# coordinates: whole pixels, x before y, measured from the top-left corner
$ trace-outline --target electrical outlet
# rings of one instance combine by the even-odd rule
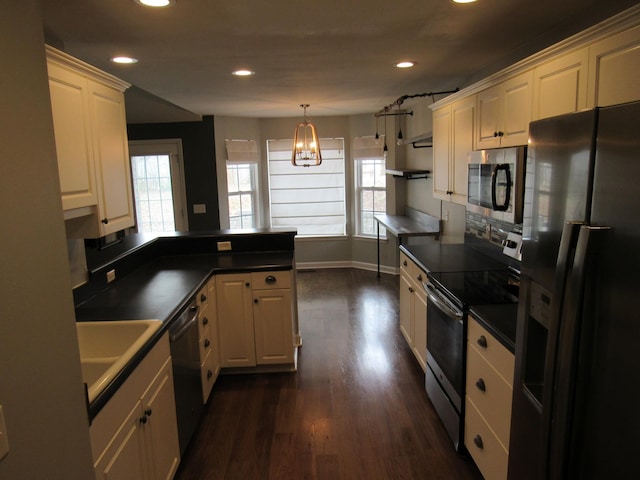
[[[108,271],[106,274],[107,283],[109,283],[113,282],[116,278],[116,274],[115,269]]]
[[[9,451],[9,446],[4,418],[2,405],[0,405],[0,460],[2,460],[8,455]]]
[[[220,241],[222,242],[217,242],[217,247],[218,251],[230,251],[232,250],[231,241]]]
[[[205,214],[206,212],[206,204],[193,204],[193,213],[196,214]]]

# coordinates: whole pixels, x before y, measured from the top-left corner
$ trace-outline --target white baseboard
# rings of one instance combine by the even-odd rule
[[[296,270],[322,269],[337,268],[356,268],[371,271],[377,271],[377,264],[349,261],[341,261],[337,262],[296,262]],[[382,265],[380,267],[380,272],[382,273],[394,275],[399,275],[399,268]]]

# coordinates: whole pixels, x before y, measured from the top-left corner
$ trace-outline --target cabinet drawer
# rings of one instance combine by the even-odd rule
[[[467,354],[467,370],[466,393],[495,433],[504,447],[508,449],[509,441],[512,401],[512,388],[476,349],[473,345],[468,345]]]
[[[210,352],[213,347],[212,343],[211,334],[211,330],[207,326],[204,331],[202,336],[200,337],[199,344],[199,355],[201,362],[205,358],[208,352]]]
[[[513,354],[497,340],[471,316],[469,316],[468,329],[468,342],[474,346],[477,350],[497,371],[507,382],[511,387],[513,384],[515,359]]]
[[[201,311],[205,308],[207,307],[208,302],[209,292],[207,287],[206,285],[200,289],[196,296],[197,305],[199,306]]]
[[[415,282],[421,286],[421,283],[427,280],[427,276],[425,272],[412,261],[407,255],[400,251],[400,271],[414,282]]]
[[[206,403],[208,399],[214,383],[216,379],[216,374],[214,362],[214,353],[210,348],[208,352],[204,359],[201,365],[201,381],[203,396],[203,403]]]
[[[267,271],[263,272],[251,272],[251,285],[253,290],[269,289],[290,288],[291,286],[291,275],[290,271]]]
[[[466,413],[464,431],[465,445],[470,453],[483,476],[487,480],[499,480],[507,478],[508,460],[508,453],[498,440],[478,411],[472,401],[467,397],[466,404]]]
[[[200,310],[198,317],[198,326],[199,338],[202,339],[205,334],[205,332],[208,332],[212,323],[213,317],[216,314],[214,309],[207,306],[206,308]],[[206,333],[209,337],[211,334]]]

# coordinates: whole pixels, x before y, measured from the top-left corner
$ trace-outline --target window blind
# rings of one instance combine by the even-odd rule
[[[293,140],[267,140],[271,221],[271,227],[296,227],[299,237],[346,236],[345,182],[344,138],[334,139],[319,139],[322,153],[322,164],[318,166],[304,167],[296,167],[291,164],[291,157]]]

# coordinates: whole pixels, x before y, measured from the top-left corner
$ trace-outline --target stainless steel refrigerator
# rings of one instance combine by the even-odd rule
[[[509,479],[567,479],[640,478],[640,281],[640,102],[560,116],[531,123],[526,176],[523,227],[524,244],[516,342],[516,362],[510,444]]]

